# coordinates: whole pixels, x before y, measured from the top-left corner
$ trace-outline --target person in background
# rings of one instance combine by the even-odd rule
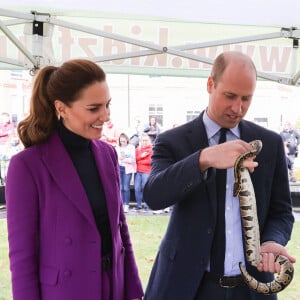
[[[286,161],[283,142],[279,134],[244,119],[252,100],[256,85],[256,69],[250,57],[238,51],[229,51],[221,54],[215,59],[210,76],[207,81],[207,91],[209,95],[208,106],[198,117],[187,123],[162,133],[157,137],[153,150],[151,171],[144,189],[144,199],[151,209],[161,209],[174,205],[165,235],[162,241],[147,285],[144,300],[258,300],[277,299],[276,294],[270,295],[259,294],[251,290],[244,282],[240,274],[239,261],[247,269],[249,273],[261,282],[273,281],[273,273],[280,272],[280,264],[273,258],[278,254],[285,255],[292,263],[296,261],[287,251],[285,247],[291,236],[294,220],[292,210]],[[249,158],[243,162],[243,167],[249,169],[256,196],[257,209],[260,231],[260,250],[263,255],[256,269],[245,260],[239,200],[233,196],[234,176],[233,168],[238,156],[252,150],[249,142],[260,139],[263,145],[261,152],[254,158]],[[226,170],[227,179],[221,184],[217,178],[220,170]],[[218,144],[222,132],[226,132],[227,142]],[[219,193],[222,189],[225,193],[223,198]]]
[[[102,140],[106,142],[115,147],[116,147],[119,136],[119,132],[112,120],[111,119],[103,124],[103,131],[101,139]]]
[[[150,117],[149,122],[149,126],[144,130],[149,136],[151,140],[151,143],[154,144],[156,138],[161,131],[160,126],[159,126],[155,117]]]
[[[16,137],[14,125],[12,121],[11,120],[10,114],[6,112],[2,112],[0,118],[0,184],[5,186],[7,170],[11,156],[17,148],[18,144],[18,138]]]
[[[134,178],[134,184],[136,203],[137,203],[136,210],[138,211],[142,209],[143,197],[143,189],[146,182],[149,176],[151,168],[152,145],[148,134],[143,133],[140,138],[140,145],[136,149],[136,172]],[[148,207],[146,205],[145,209],[146,211]]]
[[[143,134],[146,127],[146,122],[144,121],[143,120],[142,116],[139,115],[135,116],[134,121],[135,119],[135,123],[134,127],[135,131],[138,135],[140,138],[142,134]]]
[[[62,66],[46,66],[37,73],[32,92],[29,115],[18,124],[18,132],[25,149],[12,157],[8,171],[5,193],[7,204],[7,218],[10,265],[12,276],[13,300],[68,300],[113,300],[142,299],[143,293],[119,191],[119,168],[117,154],[113,147],[99,140],[103,129],[103,124],[109,120],[111,98],[104,71],[96,64],[88,60],[76,59],[65,62]]]
[[[293,127],[290,121],[286,121],[284,125],[283,129],[280,133],[281,136],[283,141],[287,148],[287,154],[289,161],[289,178],[290,182],[296,182],[296,179],[294,175],[294,164],[295,160],[298,156],[298,146],[300,143],[300,135]]]
[[[136,149],[139,145],[140,139],[142,134],[143,134],[146,127],[146,125],[142,122],[142,118],[140,115],[136,115],[138,116],[135,116],[134,121],[135,123],[133,127],[130,131],[130,143],[134,145]]]
[[[10,118],[10,115],[6,112],[2,112],[0,118],[0,146],[4,146],[8,143],[10,142],[10,138],[14,133],[14,125]]]
[[[120,189],[125,212],[127,213],[129,211],[130,193],[130,183],[133,175],[136,171],[136,166],[135,147],[129,143],[129,137],[125,133],[121,133],[118,140],[118,145],[116,149],[118,154],[118,159],[120,167]]]
[[[287,144],[288,143],[284,143],[284,145],[286,156],[286,160],[288,171],[290,172],[292,168],[292,164],[291,160],[288,155],[289,151]]]

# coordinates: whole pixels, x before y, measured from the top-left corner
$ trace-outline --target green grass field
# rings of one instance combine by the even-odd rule
[[[158,246],[162,238],[168,222],[168,216],[128,216],[127,218],[137,262],[144,287],[146,286]],[[300,300],[300,223],[298,220],[295,224],[292,238],[287,247],[290,253],[297,258],[298,263],[295,264],[295,274],[292,282],[287,289],[279,293],[279,300]],[[12,300],[11,294],[10,275],[7,253],[8,251],[6,224],[6,219],[1,219],[0,222],[0,300]]]

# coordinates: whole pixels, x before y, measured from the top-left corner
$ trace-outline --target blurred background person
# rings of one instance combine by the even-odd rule
[[[113,120],[108,120],[110,121],[105,122],[103,126],[103,131],[102,133],[103,137],[101,137],[101,139],[113,146],[116,147],[119,136],[119,131],[116,126],[112,121]]]
[[[157,136],[161,131],[160,125],[158,123],[156,119],[156,117],[152,116],[149,120],[149,126],[144,130],[149,136],[152,144],[153,144]]]
[[[130,192],[130,183],[133,175],[136,171],[136,166],[135,147],[129,143],[129,137],[125,133],[121,133],[118,140],[118,144],[116,148],[117,152],[120,169],[120,189],[125,213],[129,212]]]
[[[11,119],[10,114],[6,112],[2,112],[0,116],[0,183],[1,185],[5,185],[7,170],[11,156],[16,152],[17,147],[19,144],[19,140],[15,132],[14,124]]]
[[[0,118],[0,145],[2,146],[6,145],[9,141],[14,132],[14,125],[12,121],[11,120],[10,115],[6,112],[2,112]]]
[[[142,209],[143,197],[143,189],[146,182],[149,176],[151,169],[152,144],[149,136],[145,133],[143,133],[140,138],[140,145],[136,149],[136,172],[134,178],[134,186],[136,202],[136,210],[138,211]],[[145,203],[145,208],[147,211],[148,207]]]
[[[130,143],[132,144],[137,148],[139,145],[140,139],[142,134],[147,126],[142,120],[142,118],[140,115],[136,115],[138,116],[135,116],[134,121],[135,122],[133,127],[129,130],[130,132]]]
[[[283,129],[280,133],[281,136],[283,141],[287,148],[287,154],[289,161],[289,178],[290,182],[296,182],[296,179],[294,175],[294,164],[295,160],[298,156],[298,146],[300,143],[300,134],[295,130],[290,121],[286,121],[284,125]]]

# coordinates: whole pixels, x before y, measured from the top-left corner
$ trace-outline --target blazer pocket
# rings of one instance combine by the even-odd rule
[[[56,285],[58,281],[58,277],[59,271],[57,268],[46,266],[41,266],[40,269],[40,282],[44,284],[52,285],[52,286]]]

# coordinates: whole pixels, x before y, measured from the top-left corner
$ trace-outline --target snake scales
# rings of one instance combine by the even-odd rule
[[[262,146],[262,141],[256,140],[249,143],[253,149],[237,158],[234,168],[235,181],[233,195],[238,196],[240,204],[240,208],[245,246],[245,254],[247,262],[256,268],[261,259],[260,246],[260,238],[259,225],[257,215],[256,200],[254,190],[248,169],[242,167],[243,161],[248,158],[255,156],[260,153]],[[276,255],[275,259],[281,266],[280,273],[275,277],[273,281],[265,283],[260,282],[250,275],[240,261],[239,266],[245,283],[252,289],[258,293],[265,294],[267,295],[277,293],[283,290],[293,280],[294,269],[292,264],[287,257],[280,255]]]

